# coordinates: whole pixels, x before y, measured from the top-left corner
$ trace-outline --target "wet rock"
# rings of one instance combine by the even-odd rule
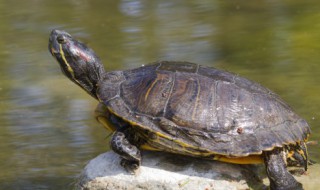
[[[171,154],[156,152],[143,152],[143,161],[138,175],[131,175],[124,170],[119,164],[120,159],[118,155],[111,151],[106,153],[102,154],[90,161],[84,170],[77,185],[77,189],[86,190],[162,190],[187,190],[191,189],[216,190],[243,190],[251,188],[258,189],[265,189],[261,179],[265,178],[263,165],[238,165],[187,157]],[[260,176],[261,172],[264,176]]]

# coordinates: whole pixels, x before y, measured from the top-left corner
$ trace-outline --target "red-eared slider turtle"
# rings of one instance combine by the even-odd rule
[[[265,163],[271,189],[302,189],[302,185],[287,171],[287,157],[296,158],[306,171],[308,159],[305,143],[310,133],[310,129],[306,121],[300,117],[281,99],[276,94],[256,83],[228,72],[187,62],[178,62],[164,61],[130,70],[106,72],[100,60],[92,50],[82,43],[72,38],[70,34],[63,31],[53,30],[49,40],[49,51],[57,59],[63,73],[73,82],[78,85],[100,102],[97,111],[97,119],[109,129],[114,131],[111,141],[111,148],[122,157],[121,165],[131,172],[139,168],[141,160],[140,149],[168,152],[190,156],[241,164]]]

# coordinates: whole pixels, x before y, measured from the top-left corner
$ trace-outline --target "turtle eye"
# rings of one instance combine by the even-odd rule
[[[66,38],[64,36],[60,35],[56,37],[58,38],[57,39],[58,43],[62,44],[66,43]]]

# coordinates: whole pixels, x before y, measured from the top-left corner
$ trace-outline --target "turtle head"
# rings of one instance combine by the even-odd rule
[[[52,30],[49,40],[49,51],[52,55],[57,60],[64,75],[68,77],[70,80],[78,85],[95,98],[97,98],[96,92],[97,88],[97,84],[104,72],[104,68],[100,60],[93,50],[89,48],[84,44],[72,38],[71,35],[64,31],[56,30]]]

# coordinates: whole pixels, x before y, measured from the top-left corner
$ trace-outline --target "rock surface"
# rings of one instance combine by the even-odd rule
[[[128,173],[119,165],[120,159],[118,155],[111,151],[96,157],[88,163],[81,175],[76,187],[79,190],[234,190],[257,189],[267,189],[268,182],[263,165],[238,165],[181,156],[172,154],[157,152],[143,152],[143,159],[139,174],[135,176]],[[320,173],[320,164],[316,164],[309,166],[306,174],[294,177],[303,184],[305,190],[315,190],[320,188],[320,180],[318,180]]]
[[[265,187],[262,182],[261,178],[267,176],[258,177],[260,173],[264,173],[263,165],[259,166],[249,165],[251,166],[238,165],[200,159],[197,159],[170,154],[157,152],[143,152],[142,166],[138,175],[131,175],[124,170],[119,164],[120,159],[118,155],[111,151],[100,155],[88,163],[83,172],[77,185],[77,189],[86,190],[150,190],[191,190],[241,190],[253,188],[256,189],[264,189]]]

